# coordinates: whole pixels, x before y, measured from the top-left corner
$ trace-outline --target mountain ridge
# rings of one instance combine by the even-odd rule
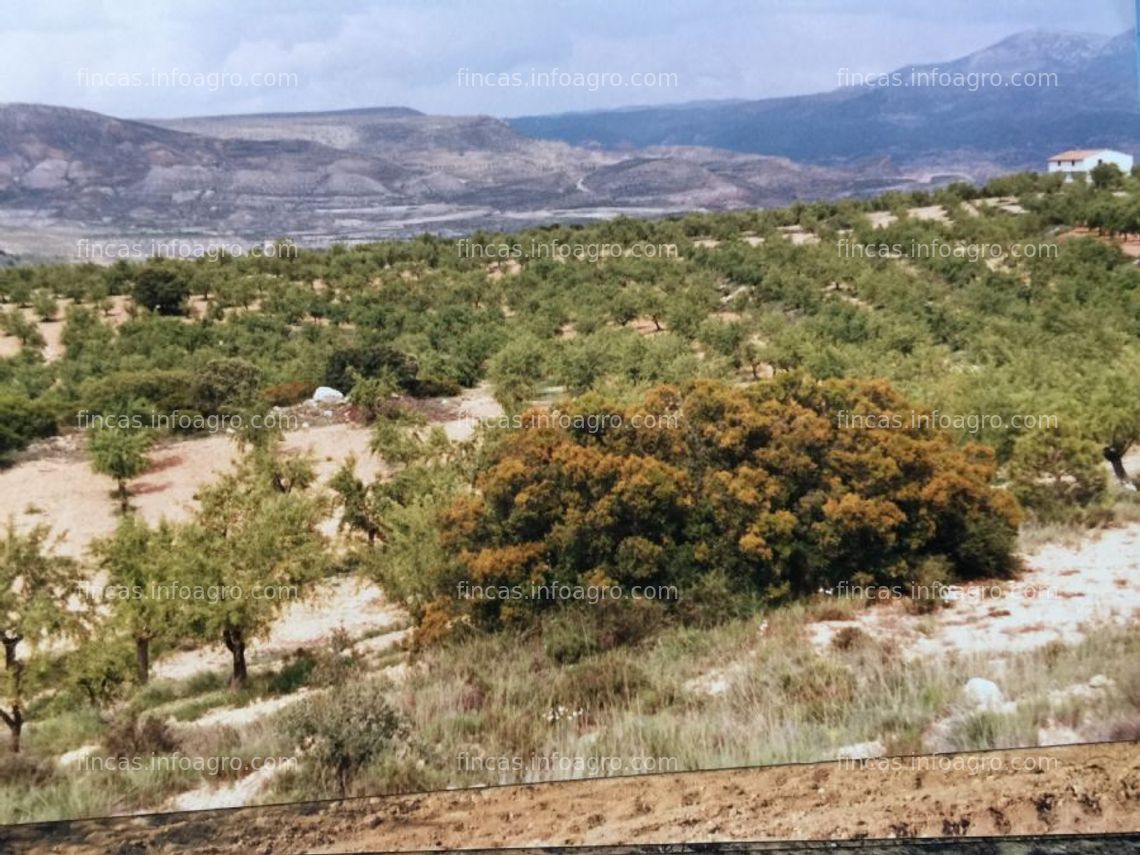
[[[1140,146],[1140,111],[1137,107],[1133,31],[1109,36],[1028,30],[948,62],[905,65],[891,72],[909,81],[911,71],[945,74],[1002,74],[1005,81],[1015,72],[1055,75],[1057,86],[953,88],[910,86],[848,86],[814,94],[714,103],[701,107],[650,106],[610,111],[515,117],[507,121],[522,134],[608,150],[663,145],[703,145],[744,153],[780,155],[815,164],[840,165],[862,157],[887,154],[903,166],[971,149],[1008,168],[1038,168],[1048,154],[1079,142],[1132,149]],[[1030,143],[1018,144],[1020,134]]]
[[[811,95],[645,107],[536,117],[435,116],[404,106],[142,120],[116,118],[77,108],[19,103],[0,105],[0,224],[8,231],[3,249],[20,254],[60,233],[134,234],[139,232],[230,237],[251,242],[286,236],[310,245],[408,235],[426,229],[449,233],[561,221],[578,222],[625,213],[641,216],[782,205],[801,200],[932,186],[931,181],[983,180],[1014,169],[1042,169],[1047,155],[1072,147],[1140,148],[1140,112],[1137,108],[1131,37],[1033,31],[1017,34],[955,60],[904,67],[897,72],[1012,74],[1015,69],[1055,75],[1058,86],[961,89],[917,86],[849,86]]]

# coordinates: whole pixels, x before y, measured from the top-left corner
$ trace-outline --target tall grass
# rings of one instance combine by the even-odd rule
[[[678,771],[832,759],[842,745],[879,740],[890,754],[1035,746],[1042,726],[1072,726],[1090,738],[1107,738],[1113,722],[1135,721],[1140,705],[1140,635],[1121,628],[1098,629],[1076,646],[1055,645],[999,659],[987,654],[906,659],[895,646],[865,638],[845,649],[814,650],[807,640],[804,619],[810,609],[797,607],[769,616],[765,633],[755,621],[738,621],[712,630],[670,629],[649,643],[592,656],[569,668],[545,660],[540,639],[518,636],[480,637],[426,656],[404,685],[392,690],[392,701],[409,722],[410,748],[402,763],[387,762],[362,778],[357,792],[393,791],[421,786],[463,786],[583,777],[590,772],[536,767],[533,757],[659,758]],[[962,687],[972,676],[993,679],[1013,703],[1000,710],[973,711],[962,700]],[[1110,689],[1070,693],[1099,673],[1111,678]],[[470,758],[516,758],[521,768],[502,769]],[[691,681],[715,675],[722,690],[713,695]]]

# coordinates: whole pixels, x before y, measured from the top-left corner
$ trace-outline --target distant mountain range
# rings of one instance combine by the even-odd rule
[[[971,161],[1012,169],[1040,168],[1047,155],[1073,147],[1109,146],[1131,151],[1140,144],[1140,103],[1137,98],[1135,34],[1131,31],[1116,37],[1028,31],[949,63],[904,67],[882,85],[843,86],[827,93],[796,97],[522,117],[508,120],[514,129],[527,136],[614,149],[667,145],[699,146],[788,157],[806,163],[840,166],[870,158],[888,158],[899,167],[944,163],[968,169]],[[859,82],[853,74],[837,70],[837,83]],[[1034,86],[1009,85],[1026,79],[1027,73],[1035,75]]]
[[[287,113],[131,121],[64,107],[20,104],[0,105],[0,251],[13,255],[72,256],[80,239],[116,241],[132,235],[249,243],[282,236],[313,246],[431,230],[451,233],[601,217],[781,205],[792,201],[921,186],[956,178],[983,179],[1015,168],[1041,168],[1046,155],[1061,149],[1102,145],[1133,151],[1140,145],[1140,107],[1137,103],[1133,39],[1027,32],[940,67],[899,68],[898,80],[911,80],[911,71],[945,75],[1037,73],[1053,75],[1048,86],[931,86],[853,86],[818,95],[515,118],[429,116],[407,108],[391,107],[319,113]]]

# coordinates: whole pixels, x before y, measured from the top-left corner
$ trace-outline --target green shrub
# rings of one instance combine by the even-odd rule
[[[1042,523],[1082,522],[1089,508],[1103,500],[1107,492],[1107,482],[1100,448],[1093,442],[1056,431],[1032,431],[1024,435],[1016,442],[1010,464],[1010,475],[1012,491],[1022,505]]]
[[[14,395],[0,393],[0,463],[13,453],[24,449],[33,440],[55,435],[57,428],[55,408],[41,400],[31,400]]]
[[[598,639],[596,626],[582,614],[575,612],[553,616],[542,623],[542,642],[545,655],[554,662],[561,664],[573,664],[600,651],[600,643]]]
[[[133,298],[138,305],[162,315],[181,315],[184,311],[185,302],[190,294],[190,268],[184,265],[162,264],[146,264],[137,272],[133,290]]]
[[[87,380],[78,388],[79,410],[108,416],[132,413],[141,403],[157,414],[167,414],[180,413],[188,415],[198,414],[191,391],[193,375],[185,370],[149,370],[116,372],[100,378]]]
[[[374,344],[340,348],[332,352],[327,361],[325,377],[326,384],[341,391],[352,389],[357,377],[369,378],[388,377],[402,390],[415,393],[418,368],[415,361],[405,354],[387,345]]]
[[[369,680],[342,685],[285,711],[283,715],[283,729],[305,752],[305,772],[315,778],[317,784],[325,791],[333,790],[342,797],[346,795],[354,778],[362,768],[389,753],[400,730],[400,721],[385,697],[385,682],[378,680]]]
[[[253,406],[257,400],[263,374],[256,365],[246,360],[237,358],[223,358],[209,361],[202,369],[195,373],[191,382],[191,398],[196,408],[204,413],[211,414],[231,412]]]
[[[572,714],[580,710],[589,715],[606,709],[624,707],[635,703],[652,689],[652,684],[648,676],[624,654],[614,653],[579,663],[559,673],[554,689],[554,703]]]
[[[169,754],[178,749],[179,743],[164,720],[154,715],[142,716],[135,710],[128,708],[113,719],[108,729],[104,743],[109,756],[116,758],[129,758]]]

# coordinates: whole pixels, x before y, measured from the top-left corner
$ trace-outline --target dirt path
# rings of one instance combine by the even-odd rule
[[[374,583],[354,577],[341,577],[322,581],[303,599],[288,602],[263,638],[253,639],[249,647],[250,664],[282,659],[298,649],[312,649],[319,645],[327,645],[337,632],[343,632],[350,641],[381,633],[387,637],[386,644],[371,651],[376,652],[393,647],[403,637],[393,634],[407,623],[407,613],[389,601]],[[184,679],[205,670],[224,671],[230,666],[231,656],[219,643],[191,650],[173,653],[154,664],[153,674],[156,678]]]
[[[1140,829],[1140,742],[899,759],[892,765],[844,766],[833,763],[491,788],[180,815],[176,814],[0,828],[0,850],[13,855],[85,855],[115,851],[153,855],[192,851],[201,855],[322,853],[558,845],[601,845],[779,839],[789,840],[1011,835],[1120,833]]]

